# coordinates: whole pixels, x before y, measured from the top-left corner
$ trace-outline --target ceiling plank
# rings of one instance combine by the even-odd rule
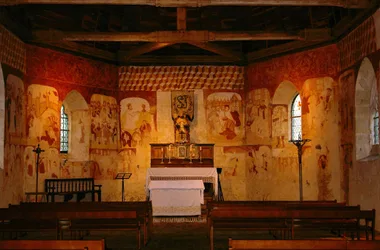
[[[208,51],[210,51],[216,54],[233,59],[235,61],[245,61],[245,59],[244,55],[227,49],[221,46],[215,44],[207,43],[188,43],[192,45]]]
[[[120,61],[121,64],[130,65],[186,65],[188,64],[201,65],[211,64],[216,65],[243,65],[241,61],[235,61],[230,58],[216,55],[214,56],[202,56],[196,55],[192,56],[184,55],[177,55],[173,56],[147,56],[135,57],[128,61]]]
[[[119,51],[117,56],[119,61],[121,60],[125,62],[125,61],[129,61],[131,58],[156,50],[169,46],[173,45],[173,43],[148,43],[130,51]]]
[[[317,45],[323,43],[320,41],[293,41],[288,43],[287,43],[276,46],[249,53],[246,56],[249,63],[256,61],[273,56],[280,54],[286,53],[293,52],[300,49]]]
[[[79,54],[89,56],[95,58],[101,59],[112,62],[117,62],[117,58],[116,53],[114,53],[95,48],[84,45],[74,42],[65,41],[61,41],[59,42],[52,43],[48,42],[42,43],[38,43],[35,45],[41,45],[53,48],[58,48],[73,52]]]
[[[179,31],[166,31],[144,32],[64,32],[53,30],[44,30],[34,31],[32,41],[59,41],[63,40],[68,41],[81,41],[116,42],[142,42],[165,43],[203,42],[216,41],[246,41],[269,40],[321,40],[328,39],[331,35],[331,31],[328,29],[308,29],[301,31],[297,34],[282,32],[239,31],[231,32],[218,32],[201,30]]]
[[[38,4],[98,4],[121,5],[147,5],[159,7],[191,7],[214,6],[333,6],[345,8],[365,8],[369,7],[371,0],[280,0],[282,1],[276,0],[0,0],[0,5]]]
[[[186,16],[187,12],[186,14],[186,8],[177,8],[177,30],[186,30],[186,22],[187,14]]]

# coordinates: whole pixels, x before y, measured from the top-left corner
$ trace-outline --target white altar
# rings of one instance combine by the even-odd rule
[[[178,181],[183,180],[201,180],[205,183],[213,183],[214,195],[216,198],[218,194],[218,176],[216,168],[193,168],[189,167],[183,168],[175,168],[169,167],[171,168],[148,168],[147,170],[146,183],[145,188],[147,197],[149,197],[149,185],[151,181],[158,180],[174,180]]]
[[[204,198],[203,194],[204,190],[204,186],[203,181],[199,180],[184,180],[178,181],[172,180],[168,181],[161,180],[157,181],[150,181],[148,188],[150,200],[152,201],[153,216],[192,216],[201,215],[201,206],[204,202]]]

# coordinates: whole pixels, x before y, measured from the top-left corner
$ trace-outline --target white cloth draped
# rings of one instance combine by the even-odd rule
[[[153,216],[192,216],[201,214],[201,206],[204,202],[204,198],[203,194],[204,190],[204,183],[200,180],[193,180],[171,181],[162,181],[151,181],[148,188],[150,193],[149,196],[152,202]]]
[[[218,176],[216,168],[187,168],[147,168],[146,185],[145,187],[146,191],[146,195],[149,196],[149,183],[153,180],[201,180],[206,183],[213,183],[214,192],[214,196],[217,197],[218,193]]]

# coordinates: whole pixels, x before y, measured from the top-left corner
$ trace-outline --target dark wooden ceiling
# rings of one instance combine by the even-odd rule
[[[278,4],[247,6],[166,7],[143,5],[58,4],[59,0],[54,4],[2,4],[0,11],[0,22],[27,43],[68,51],[72,53],[114,63],[119,65],[198,64],[228,64],[245,65],[251,62],[315,47],[335,42],[369,16],[378,8],[378,1],[373,1],[361,8],[346,6],[291,6]]]

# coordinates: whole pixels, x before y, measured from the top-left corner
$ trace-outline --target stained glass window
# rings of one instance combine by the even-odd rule
[[[60,152],[63,153],[67,153],[68,151],[68,137],[69,137],[68,133],[69,131],[68,117],[65,111],[64,105],[62,105],[61,108],[61,120],[60,139]]]
[[[302,133],[301,114],[301,99],[299,94],[297,94],[293,100],[291,107],[291,140],[301,140],[302,138]]]
[[[379,114],[380,113],[376,112],[373,119],[374,119],[373,124],[374,124],[373,129],[374,135],[373,139],[374,137],[374,144],[379,144]]]

